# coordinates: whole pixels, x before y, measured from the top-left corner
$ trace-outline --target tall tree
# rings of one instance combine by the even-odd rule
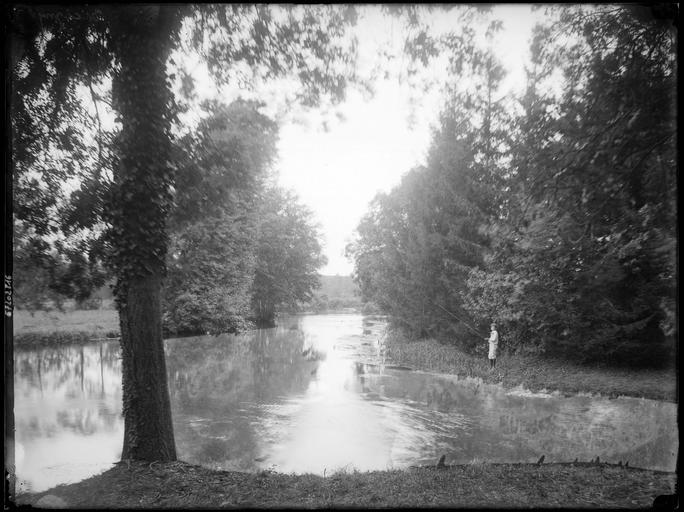
[[[13,57],[12,106],[13,162],[16,184],[37,173],[47,189],[41,196],[54,205],[65,178],[85,175],[81,190],[90,190],[91,226],[102,220],[107,226],[107,260],[116,277],[116,298],[121,325],[123,395],[125,424],[123,458],[172,461],[176,457],[167,387],[161,325],[161,293],[168,242],[166,223],[171,208],[174,173],[171,127],[175,112],[169,56],[179,42],[184,20],[194,46],[206,57],[209,67],[219,79],[230,79],[246,65],[256,79],[291,75],[303,85],[297,99],[314,105],[325,95],[341,98],[348,82],[353,79],[354,54],[341,39],[346,27],[356,19],[353,8],[330,6],[288,6],[276,15],[274,6],[217,5],[184,6],[162,5],[60,7],[17,6],[12,13]],[[101,151],[93,158],[77,120],[89,120],[78,85],[89,87],[96,109],[102,96],[95,94],[93,84],[104,85],[111,79],[111,103],[119,123],[113,141],[98,136],[94,145],[111,149],[111,166]],[[22,217],[38,225],[50,216],[50,212],[34,204]]]
[[[167,83],[166,64],[175,36],[180,27],[178,10],[151,5],[143,9],[124,9],[115,13],[110,27],[111,43],[119,67],[112,82],[112,105],[121,117],[121,128],[115,141],[115,160],[111,201],[104,213],[112,226],[108,236],[112,248],[111,261],[117,280],[115,292],[120,318],[124,428],[123,458],[175,460],[176,455],[166,377],[161,317],[161,294],[167,245],[166,221],[171,205],[170,185],[174,176],[170,165],[171,143],[172,97]]]
[[[662,361],[668,352],[664,340],[673,333],[676,222],[675,191],[675,38],[669,23],[648,16],[648,10],[624,6],[558,7],[558,21],[537,28],[532,46],[533,65],[530,70],[530,84],[522,102],[525,114],[521,119],[512,153],[513,178],[508,182],[513,199],[508,222],[502,224],[491,275],[472,276],[472,311],[484,314],[496,304],[521,344],[532,343],[543,350],[586,359],[640,363]],[[556,80],[560,73],[563,78],[560,94],[556,95],[547,85],[549,80]],[[506,298],[487,305],[482,299],[495,295]]]
[[[415,336],[433,336],[457,341],[466,349],[474,346],[472,320],[462,304],[470,268],[482,266],[488,245],[487,224],[499,216],[503,205],[501,185],[505,169],[505,152],[508,144],[506,130],[508,119],[506,100],[499,91],[503,70],[491,50],[477,43],[475,31],[465,26],[461,33],[450,33],[436,41],[422,43],[439,51],[447,51],[450,81],[445,89],[446,99],[437,127],[434,131],[425,166],[410,171],[389,194],[380,194],[371,205],[371,211],[359,224],[357,241],[348,248],[355,261],[355,276],[365,298],[375,302]],[[488,36],[494,36],[501,23],[494,22],[489,25]]]
[[[164,294],[164,330],[173,335],[214,334],[240,331],[247,327],[247,319],[250,314],[250,291],[254,276],[256,259],[255,254],[257,222],[252,211],[236,216],[225,214],[198,221],[171,235]]]
[[[174,207],[169,218],[170,250],[167,260],[168,272],[164,296],[164,325],[170,333],[179,334],[233,332],[244,328],[250,315],[251,293],[256,257],[258,214],[260,191],[264,186],[276,153],[277,124],[258,111],[260,104],[238,100],[227,106],[209,105],[210,114],[195,131],[183,138],[179,146],[181,152],[174,190]]]
[[[260,202],[255,274],[252,289],[252,309],[257,325],[274,325],[275,315],[278,310],[284,307],[296,308],[300,303],[311,301],[314,290],[320,286],[318,271],[326,262],[320,241],[320,234],[311,219],[311,212],[299,203],[294,193],[273,186],[264,192]]]
[[[170,218],[171,240],[165,295],[165,327],[172,333],[234,332],[246,328],[248,318],[261,325],[273,325],[276,312],[282,308],[294,308],[311,298],[312,291],[318,284],[317,270],[324,262],[318,231],[311,223],[311,213],[299,203],[293,193],[266,185],[274,178],[269,171],[275,156],[277,125],[258,111],[260,104],[238,100],[227,107],[213,106],[214,113],[183,141],[184,165],[179,166],[175,189],[175,206]]]

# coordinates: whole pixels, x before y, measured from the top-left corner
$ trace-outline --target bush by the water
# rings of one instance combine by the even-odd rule
[[[221,288],[214,288],[201,293],[186,292],[176,296],[174,302],[168,303],[163,318],[164,331],[166,335],[193,335],[227,333],[234,333],[247,329],[250,325],[246,318],[248,311],[246,302],[240,297],[236,297],[228,290]]]

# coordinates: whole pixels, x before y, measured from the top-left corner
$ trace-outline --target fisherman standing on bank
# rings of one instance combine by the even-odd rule
[[[489,349],[488,356],[490,364],[490,368],[494,368],[496,360],[499,338],[495,323],[492,323],[490,328],[491,330],[489,338],[485,338],[489,343]]]

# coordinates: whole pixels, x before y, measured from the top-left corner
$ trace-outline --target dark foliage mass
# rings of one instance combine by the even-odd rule
[[[252,304],[253,318],[258,325],[274,325],[275,312],[284,309],[296,310],[300,303],[306,303],[312,299],[314,290],[320,286],[318,271],[327,261],[322,253],[321,236],[316,225],[312,223],[311,211],[299,203],[295,195],[285,190],[273,187],[264,193],[259,211],[259,227],[256,254],[256,271],[252,288]]]
[[[531,45],[532,59],[525,93],[507,103],[517,109],[505,109],[497,89],[502,76],[498,62],[476,49],[460,54],[460,76],[469,75],[475,85],[462,94],[456,85],[444,108],[439,128],[435,131],[426,167],[412,170],[392,192],[378,196],[358,228],[357,241],[348,248],[356,262],[355,277],[366,300],[373,301],[414,336],[430,336],[470,348],[482,343],[489,321],[497,321],[505,348],[592,361],[638,365],[661,364],[671,358],[676,326],[676,208],[675,41],[671,26],[642,8],[614,7],[557,7],[555,21],[536,28]]]
[[[249,308],[249,290],[254,273],[257,195],[274,157],[277,129],[272,121],[258,112],[259,104],[237,101],[228,106],[208,105],[211,113],[196,130],[186,136],[179,144],[177,161],[181,162],[178,169],[174,189],[174,208],[169,218],[170,241],[164,302],[164,327],[172,335],[212,332],[234,332],[245,327]]]
[[[259,111],[260,104],[239,100],[228,106],[211,105],[212,114],[179,145],[179,163],[174,194],[175,206],[170,216],[170,248],[167,263],[168,273],[165,285],[164,317],[166,330],[172,335],[183,334],[238,332],[252,324],[273,325],[278,310],[296,308],[300,302],[307,302],[318,285],[318,270],[324,263],[318,232],[311,222],[311,213],[302,206],[293,194],[270,185],[271,169],[276,153],[277,125]]]

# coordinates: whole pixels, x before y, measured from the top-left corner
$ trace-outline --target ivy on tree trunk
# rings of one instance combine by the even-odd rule
[[[116,146],[118,156],[114,166],[114,187],[111,199],[111,229],[110,239],[117,282],[115,290],[120,319],[122,359],[123,412],[125,423],[122,459],[135,459],[168,461],[175,460],[176,456],[164,353],[161,318],[161,292],[165,268],[164,261],[167,245],[166,221],[171,203],[170,188],[173,176],[169,163],[171,144],[169,135],[172,97],[166,78],[166,63],[171,47],[172,35],[178,24],[172,8],[154,6],[121,8],[112,31],[119,67],[113,81],[113,97],[122,125]]]

